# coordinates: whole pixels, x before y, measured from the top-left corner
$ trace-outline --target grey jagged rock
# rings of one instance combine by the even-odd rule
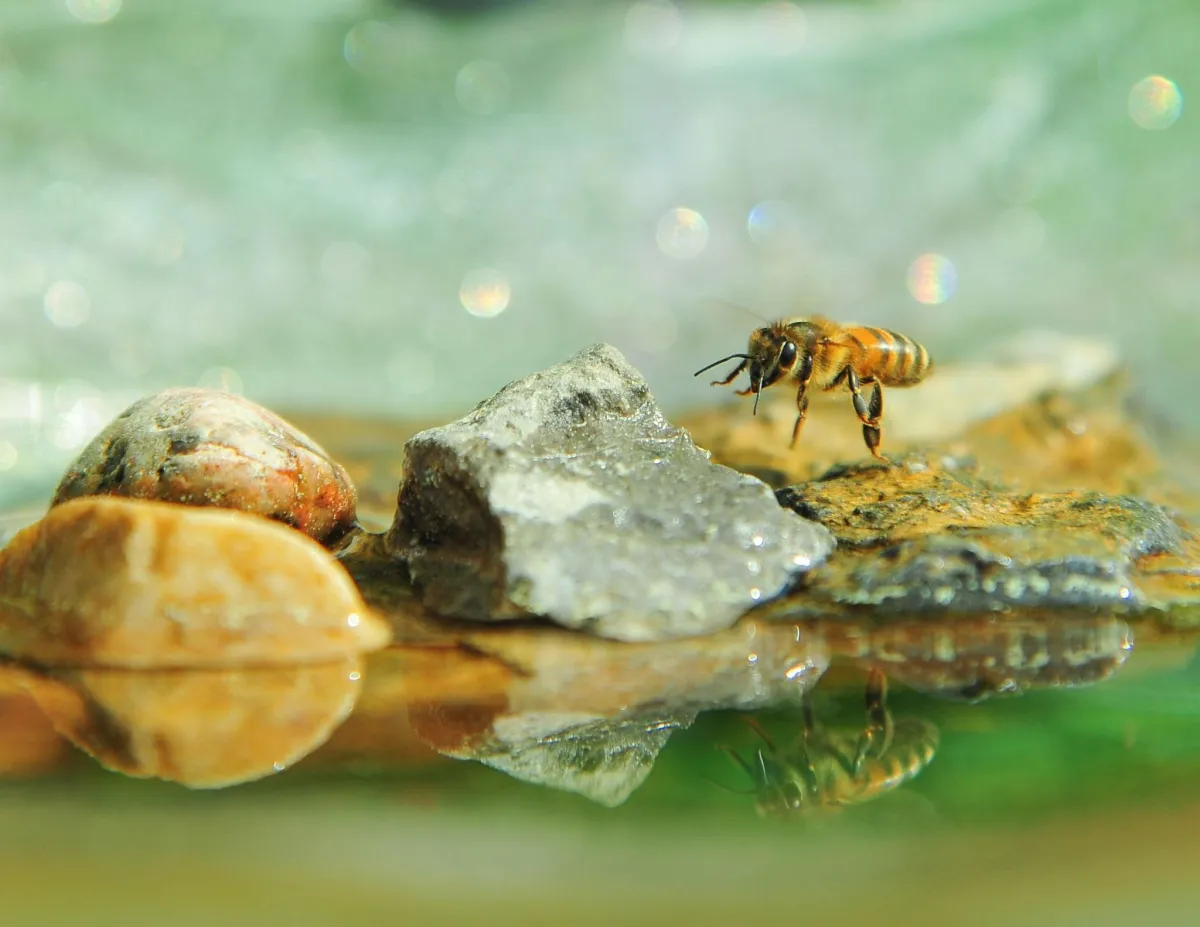
[[[499,620],[538,616],[614,639],[646,641],[705,633],[730,626],[745,610],[785,589],[795,576],[826,558],[836,545],[831,532],[780,507],[767,485],[714,463],[686,432],[666,422],[641,375],[610,345],[596,345],[553,367],[508,385],[457,423],[419,433],[408,442],[398,511],[387,540],[389,553],[405,561],[426,605],[442,614],[472,620]]]

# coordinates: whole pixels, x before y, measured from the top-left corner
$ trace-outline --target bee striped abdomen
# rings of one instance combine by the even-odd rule
[[[939,733],[931,723],[918,718],[902,718],[897,722],[896,740],[890,750],[882,756],[868,757],[857,776],[847,776],[832,784],[826,799],[830,804],[851,804],[871,800],[912,780],[932,761],[939,744]]]
[[[862,379],[874,378],[886,386],[903,386],[916,384],[926,377],[931,367],[931,361],[928,351],[921,345],[902,334],[874,327],[857,326],[845,329],[841,340],[851,351],[850,363],[857,375]]]

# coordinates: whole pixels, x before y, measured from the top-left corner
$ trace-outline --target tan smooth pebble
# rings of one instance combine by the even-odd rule
[[[52,509],[41,521],[19,532],[0,554],[0,653],[46,665],[106,666],[131,668],[224,667],[325,662],[385,647],[391,637],[390,627],[369,612],[350,576],[324,548],[299,532],[256,516],[230,511],[106,497],[73,500]]]

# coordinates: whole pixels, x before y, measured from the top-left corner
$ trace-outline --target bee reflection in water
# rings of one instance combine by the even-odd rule
[[[914,778],[930,763],[939,745],[939,732],[932,723],[918,717],[893,718],[886,704],[886,677],[878,669],[870,672],[866,693],[867,725],[859,730],[827,729],[817,724],[809,698],[804,698],[804,728],[792,747],[782,752],[756,721],[748,719],[765,744],[750,762],[729,747],[721,747],[754,781],[758,813],[763,816],[791,816],[827,812],[876,799]]]

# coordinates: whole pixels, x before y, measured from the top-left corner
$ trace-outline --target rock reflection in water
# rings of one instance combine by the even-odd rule
[[[136,777],[155,777],[195,788],[217,788],[255,780],[287,768],[321,745],[352,710],[361,685],[360,661],[346,660],[334,664],[217,670],[172,670],[56,669],[25,673],[25,687],[61,734],[108,769]]]
[[[462,623],[425,623],[408,611],[392,590],[390,597],[373,600],[374,607],[390,611],[397,627],[397,644],[368,658],[363,701],[347,726],[352,729],[368,723],[380,730],[399,729],[402,715],[421,739],[445,756],[480,761],[522,780],[581,794],[608,807],[622,803],[645,779],[671,733],[691,724],[698,712],[715,709],[754,709],[781,704],[796,704],[827,668],[828,656],[822,640],[792,627],[748,621],[714,635],[655,643],[625,643],[594,638],[547,626],[481,626]]]
[[[47,773],[64,765],[73,752],[67,742],[61,737],[36,703],[25,690],[25,673],[0,662],[0,779],[33,776]]]
[[[868,668],[876,668],[915,690],[942,697],[976,701],[994,695],[1019,693],[1028,689],[1082,686],[1106,680],[1124,666],[1133,648],[1133,636],[1126,622],[1113,616],[1040,619],[1007,615],[987,615],[949,620],[901,621],[876,625],[831,621],[813,622],[812,631],[825,638],[832,654]]]

